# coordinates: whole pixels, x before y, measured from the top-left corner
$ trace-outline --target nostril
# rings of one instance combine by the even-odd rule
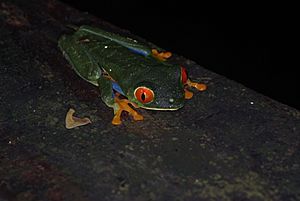
[[[169,101],[170,103],[174,103],[174,99],[172,98],[170,98]]]

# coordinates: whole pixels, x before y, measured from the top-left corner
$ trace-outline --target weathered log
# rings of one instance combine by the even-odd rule
[[[299,166],[300,112],[255,92],[235,82],[213,73],[191,61],[176,55],[172,61],[183,64],[188,70],[192,78],[204,81],[208,86],[208,91],[201,93],[196,93],[192,100],[187,102],[184,108],[174,112],[163,112],[144,110],[139,110],[146,119],[141,122],[133,122],[128,116],[121,126],[114,126],[110,123],[114,113],[100,100],[98,90],[78,77],[73,71],[57,47],[57,39],[63,33],[68,32],[67,25],[89,24],[134,37],[128,32],[87,14],[80,12],[54,0],[42,1],[1,0],[0,5],[0,170],[0,200],[88,200],[238,200],[300,200]],[[83,127],[67,130],[64,126],[64,118],[70,106],[83,116],[89,116],[93,123]]]

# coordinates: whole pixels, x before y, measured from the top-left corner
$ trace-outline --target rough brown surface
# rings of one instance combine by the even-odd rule
[[[18,0],[5,1],[1,0],[0,6],[0,200],[34,201],[39,200],[63,201],[135,200],[300,200],[299,166],[300,162],[299,142],[300,116],[299,111],[265,97],[234,82],[206,70],[193,62],[180,57],[174,57],[171,62],[178,62],[186,66],[193,79],[205,82],[209,87],[206,92],[196,93],[192,100],[186,102],[185,107],[175,112],[162,112],[139,110],[146,119],[141,122],[134,122],[127,116],[122,126],[112,126],[111,121],[114,113],[100,100],[98,90],[82,80],[73,72],[57,47],[57,38],[68,30],[64,27],[69,24],[90,24],[126,34],[128,33],[96,18],[79,12],[53,0],[44,1],[30,0],[26,1]],[[70,106],[75,108],[78,114],[89,117],[93,123],[83,127],[67,130],[64,126],[64,117]]]

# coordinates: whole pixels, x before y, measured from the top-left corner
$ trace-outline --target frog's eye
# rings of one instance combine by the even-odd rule
[[[153,101],[154,97],[154,92],[150,89],[146,87],[142,86],[137,88],[136,88],[134,92],[135,98],[142,103],[149,103]]]
[[[183,84],[187,84],[186,83],[188,79],[187,72],[185,68],[183,67],[181,67],[181,81]]]

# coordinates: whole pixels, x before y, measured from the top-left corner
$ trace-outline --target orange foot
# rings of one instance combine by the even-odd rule
[[[152,49],[152,55],[156,58],[161,61],[164,61],[173,55],[172,54],[171,52],[158,52],[158,50],[154,49]]]
[[[185,99],[191,99],[193,96],[193,92],[190,91],[185,88],[184,90],[185,92]]]
[[[203,91],[207,89],[207,85],[200,83],[193,82],[188,79],[187,81],[187,85],[191,87],[193,87],[200,91]]]
[[[130,104],[136,108],[138,108],[139,107],[135,104],[126,99],[119,99],[116,95],[115,100],[115,105],[116,103],[114,110],[115,108],[115,115],[112,121],[112,124],[115,125],[120,125],[122,123],[121,119],[121,115],[122,111],[126,111],[131,115],[132,115],[134,120],[136,121],[143,120],[143,116],[139,114],[133,109],[128,105]]]
[[[207,85],[200,83],[192,82],[192,81],[188,79],[186,83],[187,86],[196,88],[197,90],[202,91],[206,90],[207,89]],[[184,91],[185,89],[185,99],[191,99],[193,95],[194,94],[190,91],[188,91],[185,87]]]

